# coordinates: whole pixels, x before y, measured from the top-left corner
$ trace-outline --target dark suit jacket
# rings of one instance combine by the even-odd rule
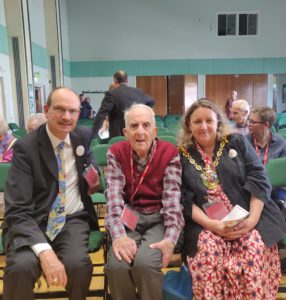
[[[51,142],[47,134],[45,124],[30,134],[17,141],[14,147],[14,154],[12,164],[8,176],[5,188],[4,198],[5,202],[5,211],[3,227],[3,232],[5,251],[9,245],[11,250],[15,250],[21,247],[47,242],[44,232],[45,232],[50,209],[56,197],[58,190],[58,171],[57,162]],[[91,131],[76,128],[70,135],[71,142],[73,147],[79,179],[79,187],[82,201],[85,209],[88,213],[88,218],[92,229],[98,229],[97,217],[91,199],[87,194],[87,185],[82,175],[83,171],[90,163],[94,163],[93,156],[89,148],[91,137]],[[79,157],[76,153],[76,149],[79,145],[83,145],[85,149],[84,155]]]
[[[123,135],[122,131],[125,126],[124,119],[124,111],[128,108],[134,103],[140,103],[145,104],[151,107],[154,106],[155,103],[153,98],[147,95],[140,89],[121,84],[120,86],[110,91],[106,92],[104,99],[102,101],[101,106],[95,118],[93,129],[93,135],[97,136],[98,132],[101,127],[104,120],[109,115],[109,130],[110,138],[117,136]]]

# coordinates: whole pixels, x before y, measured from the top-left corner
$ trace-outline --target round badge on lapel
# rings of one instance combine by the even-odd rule
[[[81,145],[77,147],[76,150],[76,154],[79,156],[83,156],[85,151],[84,147]]]
[[[229,152],[229,157],[231,158],[235,158],[237,155],[237,151],[234,149],[230,149]]]

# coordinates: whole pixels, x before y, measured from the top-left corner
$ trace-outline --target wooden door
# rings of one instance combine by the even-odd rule
[[[236,76],[234,75],[206,75],[205,93],[206,97],[206,98],[210,99],[216,103],[220,108],[224,113],[226,99],[228,99],[231,95],[233,90],[237,90],[237,83]]]
[[[253,106],[256,107],[267,105],[268,105],[268,78],[267,74],[256,74],[254,75],[253,76],[253,85],[254,89],[253,98]]]
[[[251,74],[239,74],[241,75],[237,75],[237,85],[238,99],[242,99],[247,100],[251,108],[253,105],[253,75]]]
[[[137,76],[136,79],[136,85],[137,87],[142,89],[147,94],[151,96],[155,99],[155,104],[154,108],[155,114],[159,115],[164,116],[166,115],[168,110],[167,105],[167,77],[165,76]]]
[[[185,76],[183,75],[175,75],[173,76],[169,76],[168,79],[168,90],[167,88],[168,95],[167,100],[168,98],[168,114],[179,115],[183,115],[184,111],[185,93]]]
[[[235,75],[231,74],[229,75],[206,75],[206,97],[211,99],[224,111],[225,100],[231,96],[232,90],[236,90],[238,94],[238,99],[244,99],[248,101],[251,107],[258,106],[267,105],[268,93],[268,85],[267,74],[245,74]]]
[[[185,112],[192,104],[194,102],[198,99],[198,76],[196,75],[185,75],[185,93],[184,91],[185,97],[184,101],[185,107]]]

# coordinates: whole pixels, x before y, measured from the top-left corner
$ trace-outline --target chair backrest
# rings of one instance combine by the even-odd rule
[[[282,158],[278,158],[269,160],[266,166],[266,169],[268,176],[270,182],[273,187],[281,187],[286,186],[286,178],[285,174],[286,164],[286,157],[280,157]]]
[[[8,125],[10,129],[11,130],[13,131],[19,129],[21,128],[17,125],[19,124],[13,123],[9,123]]]
[[[101,145],[97,145],[92,148],[95,159],[99,166],[106,166],[107,164],[107,155],[106,157],[107,151],[110,146],[109,144],[99,144]]]
[[[92,148],[95,159],[100,168],[101,175],[100,178],[100,187],[99,191],[102,192],[106,189],[105,169],[105,168],[107,164],[107,151],[110,146],[109,144],[99,144],[101,145],[97,145]]]
[[[110,145],[113,144],[119,141],[123,141],[127,139],[123,136],[117,136],[112,138],[108,141],[109,146]]]
[[[162,135],[158,136],[159,139],[169,142],[175,145],[177,145],[177,138],[174,136],[167,135],[165,136]]]
[[[11,165],[11,163],[0,163],[0,192],[4,192],[5,183],[7,178],[9,169]]]
[[[280,134],[286,134],[286,128],[282,128],[278,130],[277,133]]]
[[[12,132],[13,136],[17,138],[18,139],[22,138],[23,137],[27,134],[27,131],[24,129],[17,129]]]

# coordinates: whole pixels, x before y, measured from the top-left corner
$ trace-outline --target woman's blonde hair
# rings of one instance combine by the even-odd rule
[[[208,108],[215,112],[217,116],[218,123],[217,134],[217,140],[221,141],[223,137],[227,135],[227,128],[225,120],[224,115],[220,109],[210,100],[205,98],[203,98],[194,102],[188,109],[185,114],[183,118],[178,140],[178,146],[182,146],[186,148],[187,148],[194,143],[194,139],[192,135],[192,133],[190,129],[190,119],[192,115],[195,110],[201,107],[206,108]]]

